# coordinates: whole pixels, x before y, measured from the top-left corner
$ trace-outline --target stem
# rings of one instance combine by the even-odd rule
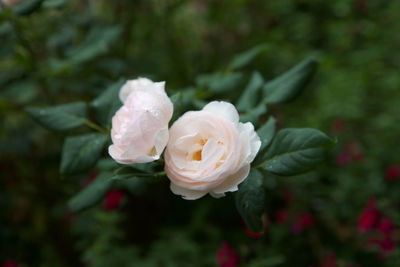
[[[130,173],[121,175],[121,176],[116,175],[111,179],[122,180],[126,179],[126,177],[124,177],[124,175],[128,176],[128,178],[135,177],[139,178],[144,177],[159,177],[167,175],[165,171],[160,171],[162,172],[157,172],[152,174],[148,173]],[[120,177],[122,176],[122,178]]]
[[[166,172],[165,171],[161,171],[161,172],[154,173],[155,178],[156,177],[165,176],[166,174]]]
[[[110,133],[105,129],[95,123],[89,120],[85,119],[83,120],[86,125],[91,128],[107,135],[110,135]]]
[[[262,168],[263,164],[264,166],[265,161],[253,167],[254,168],[258,169],[261,168]]]

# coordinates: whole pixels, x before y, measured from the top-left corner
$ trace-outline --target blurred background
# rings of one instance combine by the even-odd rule
[[[400,115],[400,1],[392,0],[283,0],[269,1],[247,0],[45,0],[38,9],[21,16],[2,8],[0,18],[0,266],[229,266],[400,266]],[[141,195],[133,195],[125,191],[111,190],[100,205],[80,213],[71,215],[66,206],[68,199],[97,177],[96,167],[81,176],[64,177],[59,174],[59,163],[64,133],[51,132],[34,123],[24,111],[25,107],[55,105],[79,100],[90,101],[108,86],[122,78],[131,79],[140,75],[157,81],[166,80],[169,95],[195,85],[201,74],[226,70],[233,55],[263,43],[269,48],[243,70],[249,73],[257,69],[267,81],[280,74],[308,56],[317,54],[321,61],[315,76],[303,94],[290,105],[275,105],[268,111],[277,117],[279,127],[314,127],[337,139],[338,143],[323,166],[301,177],[266,177],[267,203],[265,208],[263,233],[251,233],[244,225],[236,210],[232,195],[216,200],[208,196],[196,201],[184,201],[170,192],[167,179],[154,184]],[[217,95],[215,99],[229,99],[227,95]]]

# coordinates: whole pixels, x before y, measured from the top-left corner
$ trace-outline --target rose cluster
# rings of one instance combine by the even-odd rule
[[[201,111],[188,111],[175,121],[172,126],[168,128],[173,112],[173,105],[165,91],[165,82],[153,82],[145,77],[134,80],[127,81],[120,90],[119,96],[123,105],[112,118],[112,125],[111,136],[113,144],[109,148],[109,153],[113,159],[122,164],[145,163],[158,160],[165,149],[165,171],[171,182],[171,189],[173,193],[192,200],[200,198],[208,193],[214,197],[223,197],[225,192],[232,192],[238,190],[238,186],[249,174],[250,166],[261,146],[261,142],[251,122],[243,123],[239,122],[239,115],[235,107],[231,103],[220,101],[209,102]]]

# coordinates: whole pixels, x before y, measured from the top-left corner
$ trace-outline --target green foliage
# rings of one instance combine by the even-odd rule
[[[98,133],[93,133],[89,134],[81,135],[79,136],[67,137],[64,143],[61,160],[60,171],[61,173],[66,174],[74,173],[86,170],[94,166],[101,155],[103,151],[105,145],[108,140],[108,136]]]
[[[306,85],[310,80],[314,73],[316,69],[317,64],[316,60],[312,58],[308,58],[298,64],[286,72],[274,79],[266,83],[263,88],[264,98],[266,103],[283,103],[288,102],[292,100],[299,95]]]
[[[117,110],[121,105],[118,95],[119,95],[119,91],[124,82],[123,80],[119,80],[119,81],[111,85],[101,94],[91,102],[91,106],[94,110],[97,119],[104,128],[110,128],[111,124],[111,119]]]
[[[264,123],[257,131],[258,136],[260,137],[261,143],[260,151],[263,151],[271,142],[275,134],[276,130],[276,121],[274,117],[270,117],[267,122]]]
[[[227,93],[233,90],[238,87],[241,82],[243,77],[242,73],[238,72],[230,72],[226,73],[222,72],[215,72],[215,73],[199,75],[196,80],[197,86],[208,89],[210,92],[218,94]]]
[[[253,60],[260,54],[265,51],[269,48],[268,44],[261,44],[254,47],[247,51],[243,52],[238,55],[234,57],[229,66],[230,66],[231,69],[237,69],[245,67],[247,65]]]
[[[255,233],[263,231],[262,230],[263,225],[262,221],[261,216],[264,210],[265,193],[263,187],[263,177],[261,173],[256,169],[252,169],[249,174],[248,178],[244,182],[240,184],[239,190],[235,195],[235,200],[238,211],[246,223],[246,224],[250,230]]]
[[[121,31],[120,27],[116,26],[103,26],[101,27],[95,27],[90,30],[85,39],[78,47],[72,49],[67,52],[68,60],[73,64],[81,64],[85,62],[93,59],[108,51],[109,47],[113,41],[117,38]]]
[[[37,122],[44,127],[53,130],[60,131],[72,129],[85,124],[87,113],[87,105],[83,102],[75,102],[66,104],[52,107],[40,108],[34,107],[30,107],[26,108],[27,113]]]
[[[263,104],[261,104],[248,111],[240,116],[240,121],[243,122],[252,122],[255,126],[256,124],[257,126],[259,117],[267,112],[267,109],[265,105]]]
[[[112,173],[104,172],[97,177],[95,181],[91,183],[74,197],[70,199],[68,203],[68,207],[71,212],[78,212],[88,208],[96,204],[103,199],[106,194],[112,187],[113,181],[110,177],[112,177]]]
[[[236,103],[236,108],[240,111],[249,111],[253,109],[258,103],[260,98],[260,89],[264,82],[263,78],[259,72],[253,72],[253,73],[247,86],[240,97],[237,104]]]
[[[285,129],[278,132],[265,156],[266,160],[262,164],[262,168],[278,175],[296,175],[308,171],[323,160],[325,152],[335,143],[326,135],[318,130],[306,128],[302,129]]]
[[[398,165],[400,161],[396,148],[400,146],[398,113],[400,56],[398,46],[400,3],[396,1],[341,0],[329,2],[319,0],[241,1],[178,1],[174,0],[126,1],[111,1],[45,0],[40,7],[27,16],[17,15],[14,8],[0,10],[0,163],[2,169],[0,177],[0,266],[5,259],[14,259],[21,266],[216,266],[216,253],[225,239],[240,258],[238,266],[324,266],[334,261],[336,266],[396,266],[400,260],[398,232],[399,224],[399,179],[390,180],[385,172],[389,165]],[[131,79],[140,75],[157,81],[166,80],[168,96],[177,94],[173,121],[185,111],[200,108],[213,99],[243,102],[240,107],[241,121],[251,120],[262,126],[257,130],[263,143],[254,166],[263,174],[264,208],[267,225],[261,238],[248,237],[233,203],[232,194],[218,200],[207,197],[194,202],[183,201],[171,194],[160,163],[149,166],[131,166],[122,171],[102,148],[103,157],[90,169],[59,180],[59,159],[63,136],[69,131],[55,134],[35,126],[24,111],[28,107],[51,107],[57,104],[80,100],[90,104],[82,122],[70,129],[74,135],[87,134],[94,130],[106,134],[109,129],[109,116],[119,104],[117,97],[103,97],[99,109],[91,103],[122,77]],[[336,146],[327,156],[327,161],[315,171],[294,177],[281,177],[273,175],[259,165],[272,147],[273,131],[287,127],[309,127],[319,129],[338,140]],[[87,211],[72,216],[65,213],[67,200],[79,191],[91,172],[101,173],[92,183],[108,172],[114,178],[117,168],[120,179],[114,179],[111,188],[123,190],[124,198],[120,209],[108,212],[102,210],[102,206],[86,203]],[[391,218],[394,231],[384,236],[377,227],[361,234],[356,227],[368,199],[374,197],[382,218]],[[291,76],[290,80],[275,78],[309,55],[319,53],[318,71],[303,92],[302,85],[314,63]],[[265,98],[265,87],[246,93],[254,70],[276,84],[266,91],[272,102]],[[315,221],[310,228],[295,232],[303,213],[308,213]],[[393,240],[394,250],[386,251],[378,244],[385,236]],[[289,105],[264,105],[286,103],[295,95],[300,97]],[[143,174],[140,178],[131,177],[135,173]],[[62,129],[69,119],[63,118]]]
[[[23,1],[19,4],[13,8],[13,12],[19,15],[29,15],[39,9],[44,1],[45,0],[25,0],[27,1]]]

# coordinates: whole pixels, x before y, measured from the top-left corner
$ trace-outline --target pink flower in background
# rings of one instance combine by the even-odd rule
[[[19,264],[15,261],[11,259],[8,260],[4,262],[3,263],[1,266],[2,267],[19,267]]]
[[[353,141],[347,143],[339,154],[337,154],[336,159],[337,164],[341,166],[348,164],[351,162],[357,162],[359,163],[363,161],[365,157],[365,155],[362,148],[358,142]]]
[[[228,242],[224,241],[223,241],[222,245],[218,251],[217,252],[217,262],[220,267],[234,267],[238,266],[239,259],[237,253],[229,246]]]
[[[382,234],[386,235],[390,235],[392,233],[393,229],[393,224],[391,219],[387,217],[381,220],[378,225],[378,229]]]
[[[381,239],[374,238],[369,241],[369,245],[374,246],[378,248],[381,256],[384,258],[394,250],[395,246],[394,240],[391,237],[387,236],[386,236]]]
[[[351,156],[353,161],[357,162],[361,162],[364,160],[365,156],[363,152],[363,150],[361,146],[358,142],[354,141],[350,141],[352,142],[347,143],[345,149]]]
[[[303,232],[305,230],[313,227],[314,225],[314,220],[313,216],[309,213],[307,212],[303,212],[305,213],[300,214],[292,225],[291,228],[292,232],[295,234],[299,234]]]
[[[336,157],[336,161],[339,166],[341,166],[349,164],[351,161],[351,155],[346,151],[341,151]]]
[[[108,211],[112,211],[118,208],[119,208],[121,202],[124,196],[124,192],[119,190],[113,189],[109,191],[105,198],[103,205],[104,210]]]
[[[393,251],[395,247],[394,241],[391,237],[387,236],[386,235],[383,240],[379,241],[379,245],[381,249],[381,253],[385,256],[389,253]]]
[[[366,206],[363,209],[358,221],[358,229],[360,233],[364,233],[368,230],[374,228],[377,224],[380,218],[381,214],[379,210],[377,209],[376,204],[375,198],[371,197],[368,202]]]
[[[389,165],[385,171],[385,175],[386,179],[392,181],[397,180],[400,176],[400,167],[397,165]]]

